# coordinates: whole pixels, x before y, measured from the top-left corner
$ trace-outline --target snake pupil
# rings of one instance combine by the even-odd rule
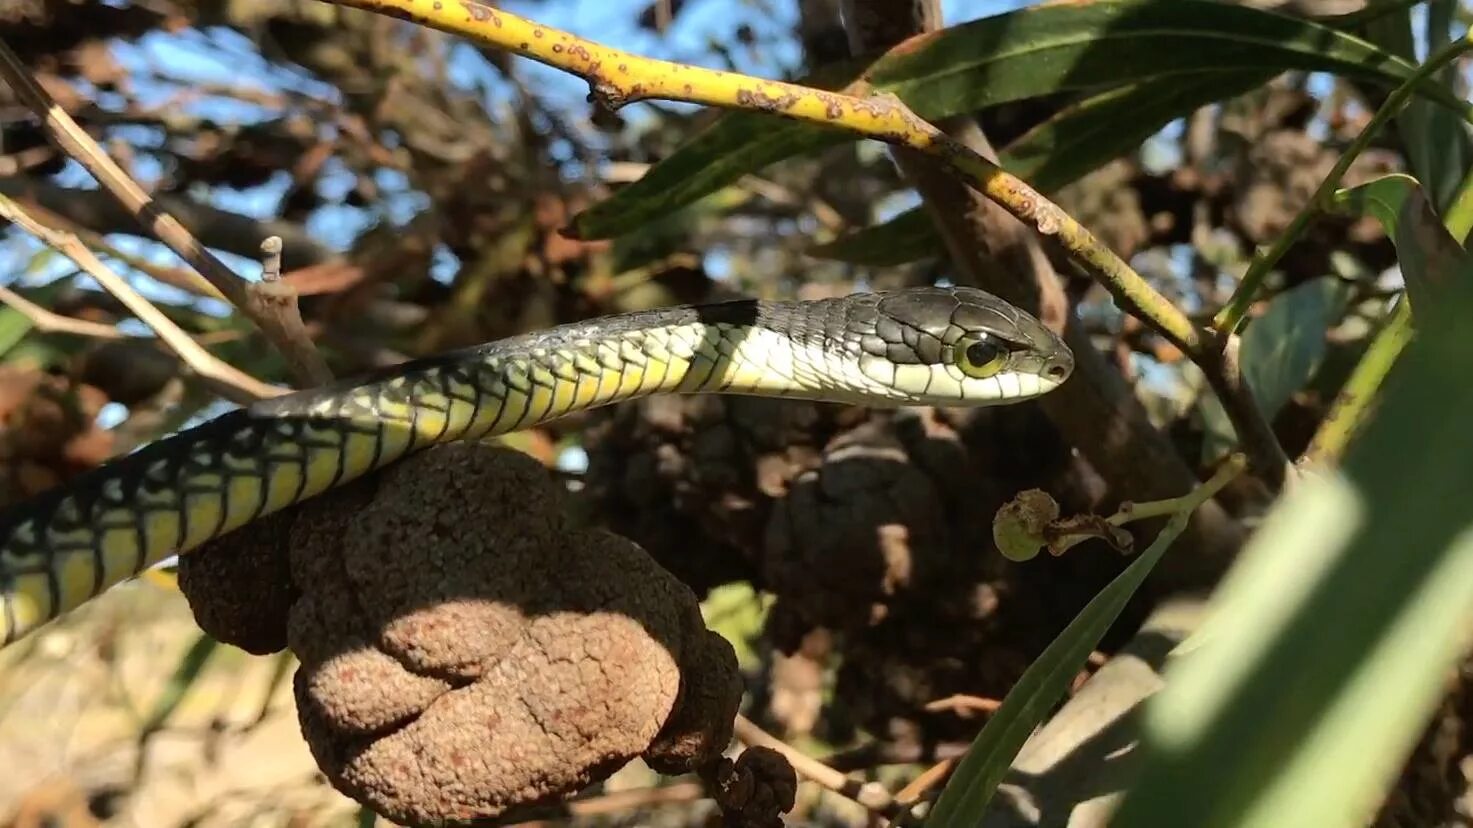
[[[1000,355],[1000,349],[996,344],[986,341],[979,341],[968,346],[966,350],[966,356],[969,362],[978,367],[986,366]]]

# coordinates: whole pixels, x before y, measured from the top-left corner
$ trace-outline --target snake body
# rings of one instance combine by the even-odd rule
[[[594,407],[657,393],[730,393],[886,406],[923,405],[973,406],[1015,402],[1044,394],[1068,378],[1074,364],[1068,348],[1035,318],[990,294],[968,288],[918,288],[811,301],[771,302],[747,300],[628,313],[560,326],[402,365],[369,376],[288,395],[241,408],[118,458],[46,494],[0,513],[0,644],[8,644],[152,565],[435,444],[504,434]]]

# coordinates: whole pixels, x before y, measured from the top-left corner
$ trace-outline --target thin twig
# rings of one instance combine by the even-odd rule
[[[57,231],[34,220],[9,198],[0,195],[0,217],[9,220],[72,260],[156,333],[165,344],[178,355],[184,363],[225,397],[241,404],[286,393],[286,389],[267,384],[229,365],[208,352],[156,307],[132,288],[123,277],[112,270],[75,236]]]
[[[905,810],[883,786],[875,782],[859,783],[844,774],[809,756],[767,733],[744,716],[737,715],[734,726],[734,734],[738,740],[750,746],[766,747],[781,753],[800,776],[859,804],[877,815],[894,818]]]
[[[923,708],[927,712],[952,712],[964,717],[969,717],[977,713],[994,713],[1001,705],[1001,700],[962,694],[953,695],[926,703]]]
[[[641,100],[660,99],[755,111],[848,132],[925,153],[951,168],[967,182],[1039,232],[1052,237],[1082,263],[1123,308],[1143,318],[1185,352],[1200,344],[1199,333],[1186,316],[1091,232],[1031,186],[992,163],[915,114],[894,95],[876,93],[867,82],[856,82],[841,93],[650,58],[604,45],[473,0],[453,5],[427,0],[329,0],[336,5],[364,9],[466,37],[576,75],[589,83],[593,99],[611,110]]]
[[[41,307],[6,287],[0,286],[0,302],[11,307],[31,321],[37,329],[45,333],[60,333],[102,339],[113,340],[127,338],[127,335],[114,326],[60,315]]]
[[[14,197],[15,201],[31,216],[45,225],[74,235],[97,252],[114,258],[164,284],[198,295],[223,300],[224,296],[214,286],[190,269],[158,265],[141,256],[121,250],[107,241],[104,235],[82,225],[43,206],[35,199]]]
[[[907,824],[907,817],[916,816],[920,811],[919,807],[931,792],[941,786],[950,778],[959,762],[959,757],[951,757],[942,760],[930,767],[896,793],[895,797],[897,802],[909,807],[910,811],[891,821],[891,827]]]
[[[187,262],[260,328],[270,342],[282,353],[297,382],[309,386],[321,385],[333,379],[327,365],[305,332],[293,290],[283,283],[252,285],[233,272],[193,236],[178,220],[166,212],[48,95],[9,46],[0,39],[0,72],[17,97],[38,116],[48,137],[96,178],[100,185],[156,237]]]
[[[1411,307],[1407,299],[1403,298],[1385,325],[1376,335],[1335,398],[1299,462],[1302,467],[1332,465],[1341,458],[1353,437],[1364,424],[1375,406],[1377,391],[1413,335]]]

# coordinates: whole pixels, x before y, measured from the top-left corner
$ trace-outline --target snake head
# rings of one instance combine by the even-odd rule
[[[980,406],[1013,403],[1047,394],[1068,379],[1074,368],[1073,354],[1063,340],[1033,316],[992,294],[971,287],[937,287],[878,294],[869,319],[860,319],[860,368],[866,377],[885,386],[904,399],[902,403],[956,406]]]

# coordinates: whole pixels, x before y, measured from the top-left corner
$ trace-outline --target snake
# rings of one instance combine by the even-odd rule
[[[914,406],[973,407],[1017,403],[1046,394],[1068,380],[1075,358],[1060,337],[1029,313],[987,292],[972,287],[928,286],[816,299],[784,300],[738,299],[611,314],[409,361],[350,379],[255,402],[135,449],[0,513],[0,647],[8,645],[145,570],[255,521],[440,443],[494,438],[597,407],[656,394],[731,394],[891,408]]]

